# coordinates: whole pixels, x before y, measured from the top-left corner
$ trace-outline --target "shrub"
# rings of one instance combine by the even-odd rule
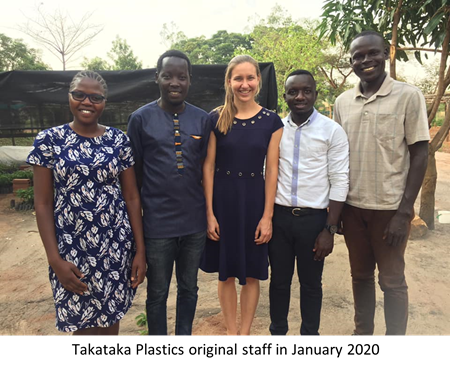
[[[12,174],[12,179],[28,179],[32,180],[33,178],[33,173],[32,171],[20,170],[13,173]]]
[[[0,174],[0,187],[7,188],[8,186],[8,188],[12,186],[12,182],[13,178],[12,174],[8,174],[6,173],[4,174]]]
[[[15,164],[4,164],[0,163],[0,174],[10,174],[19,170],[19,165]]]
[[[31,205],[34,204],[34,191],[33,187],[30,187],[26,189],[21,189],[17,190],[17,196],[22,199],[23,202]]]
[[[33,180],[33,173],[34,172],[30,171],[19,170],[12,173],[6,173],[0,174],[0,188],[12,188],[12,183],[14,179],[28,179]]]

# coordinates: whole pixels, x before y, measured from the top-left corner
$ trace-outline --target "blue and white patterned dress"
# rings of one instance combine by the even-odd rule
[[[91,138],[80,136],[70,128],[69,123],[40,132],[35,139],[34,146],[27,159],[28,164],[43,166],[52,169],[54,181],[54,216],[59,253],[63,259],[76,265],[84,275],[83,282],[87,284],[88,290],[81,296],[66,290],[60,282],[50,266],[49,273],[56,309],[56,327],[61,331],[68,332],[91,327],[108,327],[119,321],[131,306],[135,291],[131,286],[131,265],[136,250],[125,202],[120,189],[119,173],[134,164],[128,137],[120,130],[108,127],[102,136]]]

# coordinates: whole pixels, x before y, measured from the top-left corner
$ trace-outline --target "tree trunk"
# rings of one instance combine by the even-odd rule
[[[430,230],[434,230],[435,226],[434,222],[435,220],[434,211],[435,213],[435,193],[437,181],[437,172],[435,156],[435,152],[429,147],[428,164],[421,191],[420,206],[420,210],[419,215],[421,219],[425,222]]]
[[[446,35],[443,41],[442,47],[442,51],[439,70],[439,78],[434,100],[429,109],[428,116],[428,120],[430,128],[431,124],[437,113],[443,95],[447,86],[445,85],[446,81],[445,71],[447,63],[449,50],[450,38],[450,16],[449,14],[447,21]]]
[[[434,225],[435,219],[434,215],[435,209],[435,194],[437,179],[437,171],[435,157],[435,153],[442,145],[449,131],[450,125],[450,104],[447,104],[445,114],[444,122],[436,135],[431,141],[429,147],[427,171],[422,186],[420,209],[419,216],[424,220],[430,230],[434,230]],[[428,121],[430,126],[438,110],[443,95],[447,87],[447,82],[449,82],[446,77],[445,70],[447,63],[449,50],[450,36],[450,16],[447,15],[447,23],[446,34],[442,46],[442,50],[439,73],[439,81],[437,87],[434,101],[428,109]],[[450,65],[449,72],[450,74]]]
[[[438,132],[436,134],[431,141],[429,145],[427,170],[425,176],[422,187],[419,216],[424,220],[430,230],[434,230],[434,224],[435,216],[434,218],[435,204],[435,192],[437,180],[437,171],[435,158],[435,154],[442,146],[446,137],[449,133],[450,127],[450,104],[446,104],[446,107],[444,121]]]
[[[400,15],[402,3],[404,1],[400,0],[399,1],[397,7],[394,13],[393,19],[392,30],[392,35],[390,49],[390,74],[391,78],[396,79],[396,55],[398,40],[398,27],[400,20]]]

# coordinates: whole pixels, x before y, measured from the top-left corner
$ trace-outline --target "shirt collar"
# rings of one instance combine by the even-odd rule
[[[301,128],[312,123],[315,119],[318,114],[317,110],[314,108],[313,107],[313,112],[306,121],[298,125],[294,123],[291,117],[291,112],[288,114],[287,119],[287,123],[293,128],[298,129],[296,128]]]
[[[371,98],[371,99],[375,99],[377,95],[378,96],[385,96],[390,94],[392,90],[394,81],[389,75],[386,75],[386,76],[382,84],[379,89]],[[360,83],[357,83],[354,89],[354,97],[355,99],[359,97],[365,97],[360,88]]]

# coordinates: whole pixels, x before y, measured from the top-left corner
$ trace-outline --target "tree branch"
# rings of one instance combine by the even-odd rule
[[[431,52],[442,53],[442,49],[423,48],[411,47],[398,47],[395,49],[403,51],[420,51]],[[450,55],[450,53],[447,54]]]
[[[398,27],[400,20],[400,13],[403,0],[399,0],[397,7],[394,13],[392,27],[392,34],[390,50],[390,76],[394,79],[396,79],[396,56],[398,40]]]
[[[431,126],[431,123],[435,117],[440,104],[441,99],[444,94],[445,90],[444,86],[445,74],[445,70],[449,53],[450,33],[450,14],[447,19],[447,24],[445,37],[443,41],[439,72],[439,79],[437,88],[435,98],[432,104],[428,118],[429,126]]]
[[[441,148],[449,132],[450,128],[450,102],[447,102],[446,105],[444,121],[438,132],[436,134],[432,140],[430,144],[430,148],[435,152]]]
[[[65,71],[65,63],[69,60],[78,52],[87,45],[103,30],[102,26],[87,23],[93,14],[93,12],[85,13],[79,21],[75,22],[65,14],[60,11],[56,11],[51,15],[45,14],[40,5],[36,8],[37,16],[36,20],[26,16],[28,20],[27,24],[20,27],[20,30],[28,35],[42,45],[60,60],[63,64],[63,68]]]
[[[323,67],[319,67],[319,69],[323,74],[326,78],[332,87],[336,89],[337,87],[333,80],[331,79],[330,78],[327,73],[324,69]]]

